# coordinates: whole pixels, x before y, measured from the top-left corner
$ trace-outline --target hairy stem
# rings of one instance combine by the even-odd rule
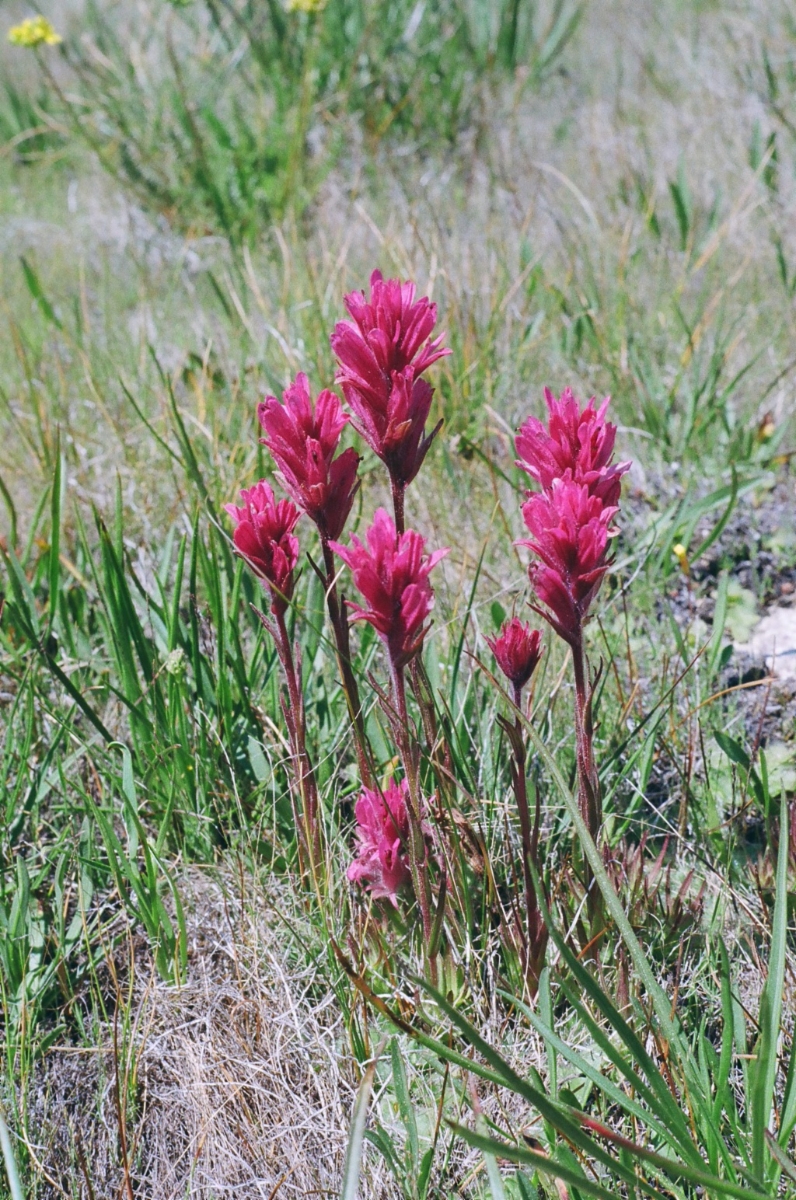
[[[436,974],[435,965],[430,956],[433,934],[432,901],[427,858],[427,850],[422,828],[422,815],[417,756],[411,742],[403,667],[391,661],[391,671],[398,726],[397,739],[408,783],[410,828],[409,849],[410,868],[415,892],[421,912],[424,938],[424,954],[433,980]]]
[[[303,699],[290,640],[281,606],[275,605],[273,609],[278,636],[277,646],[288,691],[289,711],[286,715],[297,769],[299,791],[302,807],[301,816],[304,829],[298,831],[305,843],[312,868],[320,866],[320,850],[317,791],[315,777],[306,748]]]
[[[335,565],[333,555],[328,543],[328,538],[322,534],[322,546],[325,574],[325,591],[330,621],[335,641],[339,672],[355,739],[355,746],[361,782],[366,787],[372,787],[374,780],[370,762],[370,755],[358,686],[351,662],[349,632],[349,626],[340,599],[335,580]]]
[[[572,651],[576,693],[575,714],[579,804],[584,821],[593,839],[597,840],[602,820],[599,782],[594,762],[590,699],[586,677],[586,666],[582,638],[572,644]]]
[[[397,535],[400,537],[405,531],[405,493],[406,485],[400,479],[392,478],[391,481],[394,515]]]

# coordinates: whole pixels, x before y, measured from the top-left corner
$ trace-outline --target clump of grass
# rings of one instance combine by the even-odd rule
[[[185,5],[151,4],[130,25],[120,4],[110,14],[92,2],[83,11],[81,36],[65,39],[66,75],[41,54],[48,95],[59,97],[63,121],[138,198],[182,229],[219,231],[237,243],[254,241],[262,228],[291,209],[301,214],[361,121],[368,139],[412,137],[424,150],[441,139],[453,144],[462,129],[481,119],[489,87],[516,76],[519,91],[541,84],[555,67],[578,24],[583,7],[559,0],[547,7],[536,0],[503,0],[488,9],[443,0],[428,4],[331,0],[318,6],[204,2]]]

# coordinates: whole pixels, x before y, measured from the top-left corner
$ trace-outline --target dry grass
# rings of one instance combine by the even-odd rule
[[[357,1083],[342,1017],[320,969],[286,960],[286,931],[273,905],[249,877],[243,881],[247,894],[241,899],[239,879],[195,871],[182,879],[189,913],[190,964],[187,982],[178,989],[165,987],[151,972],[146,952],[134,954],[133,977],[120,961],[117,976],[121,1000],[118,1019],[95,1028],[95,1046],[54,1048],[34,1077],[28,1102],[28,1125],[49,1183],[44,1182],[38,1196],[109,1197],[127,1193],[114,1064],[118,1061],[121,1105],[129,1104],[124,1125],[133,1195],[159,1200],[230,1195],[258,1198],[337,1194]],[[391,1196],[374,1158],[365,1195]]]

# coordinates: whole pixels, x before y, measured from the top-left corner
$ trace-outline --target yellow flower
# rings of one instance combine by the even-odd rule
[[[687,576],[691,573],[686,548],[683,544],[679,543],[672,547],[673,556],[677,559],[682,573]]]
[[[327,0],[286,0],[286,7],[289,12],[297,11],[307,13],[316,13],[322,11],[326,4]]]
[[[27,47],[35,47],[42,44],[53,45],[60,43],[62,39],[47,19],[39,15],[23,21],[9,30],[8,35],[8,41],[12,44]]]

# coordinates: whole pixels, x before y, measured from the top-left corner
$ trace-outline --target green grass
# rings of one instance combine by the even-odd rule
[[[132,60],[124,6],[70,17],[66,61],[43,49],[57,92],[21,50],[2,49],[11,82],[0,106],[0,137],[16,146],[0,159],[0,530],[2,534],[0,915],[1,1099],[26,1196],[72,1195],[156,1194],[166,1176],[188,1196],[275,1185],[294,1163],[266,1119],[256,1070],[235,1092],[240,1063],[270,1062],[257,1029],[296,1007],[307,1031],[307,1122],[330,1147],[327,1186],[339,1190],[357,1086],[368,1126],[348,1156],[363,1172],[360,1195],[554,1197],[553,1160],[571,1195],[793,1196],[793,858],[782,820],[792,822],[793,714],[787,686],[741,687],[747,666],[729,644],[794,574],[793,523],[793,46],[786,8],[667,4],[653,14],[591,4],[570,32],[571,7],[543,9],[511,39],[511,4],[490,32],[479,5],[461,6],[449,36],[444,6],[423,8],[412,61],[398,47],[414,6],[350,7],[333,0],[315,17],[274,7],[158,6]],[[276,653],[252,610],[259,589],[232,554],[223,503],[271,468],[257,440],[255,402],[306,369],[316,390],[334,377],[328,332],[375,265],[433,291],[453,353],[431,371],[444,430],[408,497],[409,522],[452,553],[436,573],[437,609],[424,660],[437,724],[450,749],[448,802],[461,840],[437,995],[413,982],[421,967],[412,919],[371,911],[346,880],[358,777],[319,584],[305,562],[290,617],[302,653],[310,751],[318,770],[326,872],[320,897],[299,879]],[[503,929],[515,882],[518,831],[486,637],[527,595],[511,431],[541,404],[541,386],[612,394],[623,458],[630,458],[615,565],[589,633],[590,662],[603,665],[594,716],[605,807],[607,938],[582,955],[583,836],[573,817],[572,691],[566,656],[550,637],[534,690],[532,782],[541,790],[551,929],[550,967],[534,1005]],[[156,1050],[203,1020],[213,1052],[203,1087],[225,1080],[232,1090],[202,1109],[194,1085],[166,1088]],[[385,661],[367,629],[352,634],[378,770],[387,774],[396,751],[367,679],[386,684]],[[378,462],[367,452],[353,528],[361,530],[388,492]],[[326,1037],[338,1061],[322,1106],[310,1086]],[[305,1153],[283,1190],[319,1187],[322,1154]],[[363,46],[356,70],[333,76],[342,41]],[[230,22],[246,17],[240,70],[231,66]],[[625,1145],[578,1124],[577,1111],[629,1140]],[[441,785],[431,751],[422,764],[428,791]],[[288,982],[273,1003],[262,998],[281,971]],[[70,1059],[95,1064],[77,1087]],[[280,19],[292,30],[281,44],[268,31]],[[105,58],[78,39],[83,21]],[[75,127],[78,88],[92,99]]]

